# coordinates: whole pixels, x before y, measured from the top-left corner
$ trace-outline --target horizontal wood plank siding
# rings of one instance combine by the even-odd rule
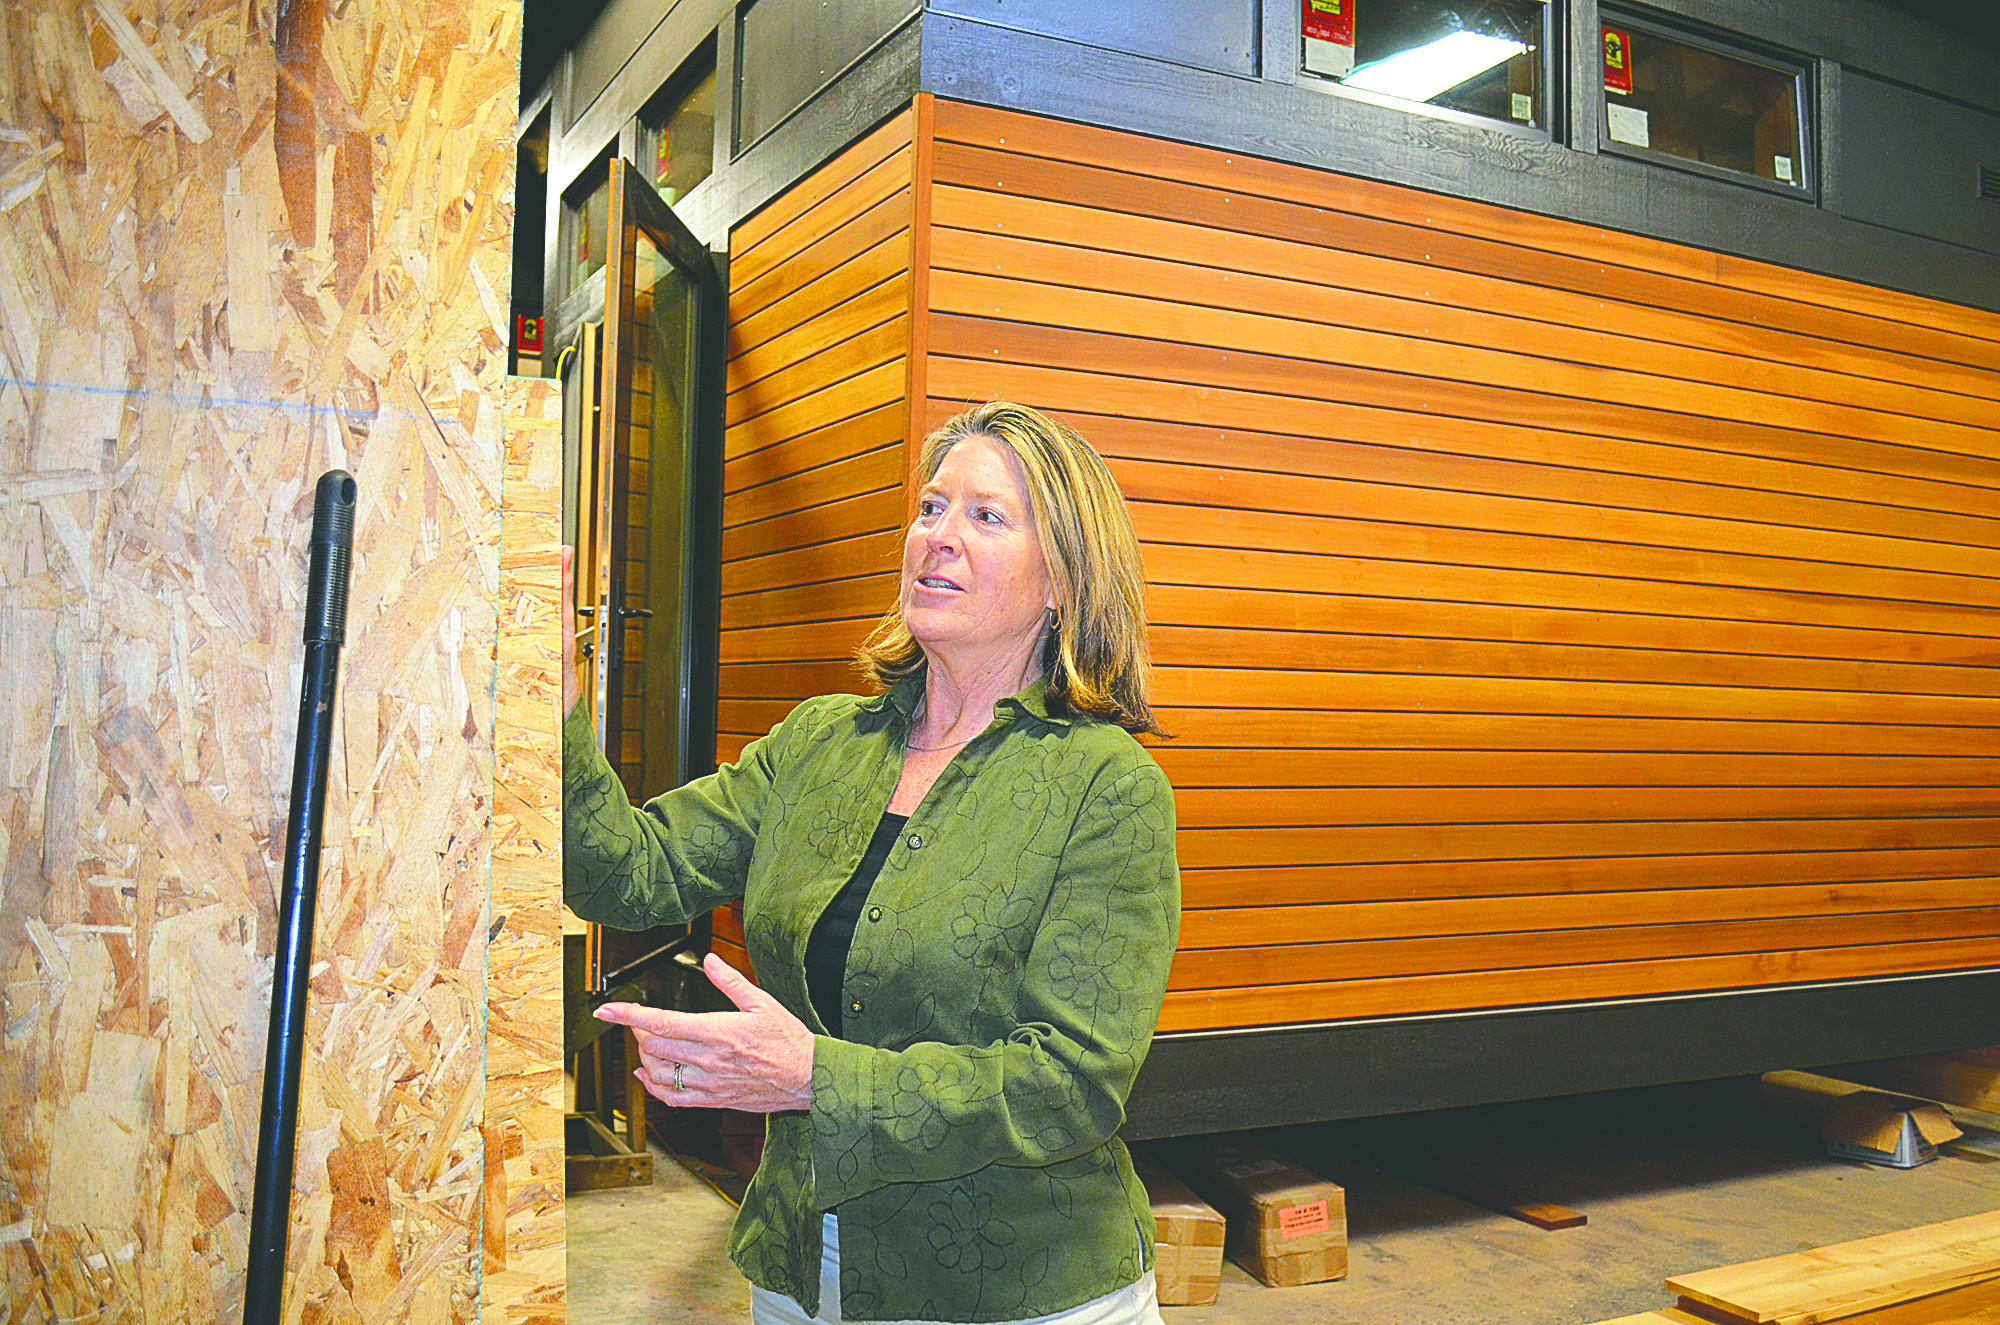
[[[2000,317],[1627,235],[1227,153],[937,101],[926,196],[928,266],[913,327],[926,428],[979,399],[1014,398],[1066,417],[1100,448],[1127,491],[1145,549],[1162,718],[1178,737],[1157,749],[1179,798],[1186,920],[1161,1029],[1191,1030],[1953,970],[2000,963]],[[756,728],[799,686],[833,678],[811,645],[846,635],[791,615],[778,594],[725,645],[725,729]],[[828,537],[866,538],[826,503]]]
[[[743,661],[788,667],[794,674],[830,679],[893,596],[895,534],[903,516],[913,213],[914,114],[906,111],[843,152],[732,232],[722,551],[722,758],[771,726],[731,727],[745,693],[732,685]],[[792,702],[824,689],[860,689],[858,676],[789,695]],[[754,697],[773,698],[767,684]]]
[[[906,110],[840,154],[732,231],[724,463],[717,762],[730,762],[802,699],[814,694],[865,689],[847,658],[893,599],[898,535],[904,512],[915,183],[915,112]],[[715,913],[713,947],[734,965],[746,963],[739,907]]]

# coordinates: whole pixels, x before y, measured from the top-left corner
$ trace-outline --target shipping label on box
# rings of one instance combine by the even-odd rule
[[[1292,1286],[1344,1277],[1346,1270],[1346,1222],[1343,1190],[1266,1147],[1237,1138],[1214,1138],[1176,1143],[1168,1160],[1193,1190],[1227,1217],[1227,1255],[1269,1286]]]

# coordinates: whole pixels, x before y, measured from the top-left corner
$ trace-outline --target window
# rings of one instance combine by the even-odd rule
[[[604,160],[584,172],[582,185],[566,193],[564,212],[565,241],[569,255],[569,290],[577,289],[605,266],[608,225],[609,166],[610,158],[608,152]]]
[[[1808,187],[1804,138],[1803,65],[1729,46],[1687,33],[1673,32],[1648,21],[1605,12],[1602,25],[1605,114],[1599,127],[1609,150],[1669,157],[1719,175],[1759,179],[1780,189],[1803,192]]]
[[[644,161],[648,177],[669,207],[713,173],[716,78],[712,54],[705,61],[705,72],[697,72],[691,80],[680,76],[667,85],[666,95],[642,117],[647,144]]]
[[[1306,74],[1335,82],[1347,89],[1547,131],[1545,77],[1548,13],[1544,0],[1302,0],[1302,68]]]

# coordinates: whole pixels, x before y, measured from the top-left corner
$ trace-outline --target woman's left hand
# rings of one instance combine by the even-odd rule
[[[792,1013],[713,953],[702,967],[711,981],[739,1010],[732,1013],[686,1013],[627,1003],[608,1003],[594,1013],[599,1019],[631,1027],[636,1033],[642,1067],[635,1073],[650,1093],[669,1105],[723,1107],[760,1113],[807,1109],[810,1102],[810,1081],[814,1052],[814,1034]]]

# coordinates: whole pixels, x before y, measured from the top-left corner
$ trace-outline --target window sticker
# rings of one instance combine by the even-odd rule
[[[1637,108],[1609,103],[1606,107],[1610,137],[1614,141],[1642,148],[1650,148],[1649,117],[1647,112]]]
[[[1611,92],[1628,95],[1633,91],[1631,64],[1631,41],[1629,33],[1606,26],[1602,28],[1604,79],[1605,90]]]
[[[1531,95],[1517,92],[1511,94],[1511,114],[1513,119],[1525,122],[1531,122],[1533,117],[1533,99]]]
[[[1308,72],[1338,78],[1349,74],[1354,68],[1354,7],[1358,0],[1303,0],[1302,26],[1305,51],[1305,68]]]
[[[1790,183],[1794,181],[1794,171],[1792,158],[1784,155],[1776,155],[1773,160],[1774,174],[1779,181]]]

